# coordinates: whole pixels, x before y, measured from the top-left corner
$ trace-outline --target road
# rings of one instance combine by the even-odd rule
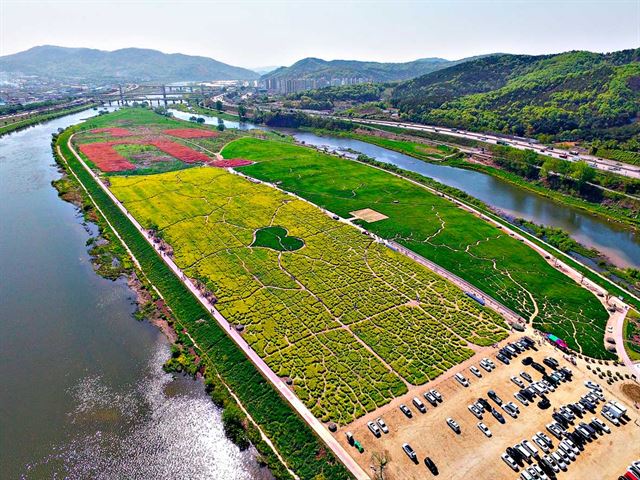
[[[497,145],[498,141],[505,142],[508,146],[522,150],[532,150],[539,154],[568,161],[584,160],[592,166],[597,169],[633,178],[640,179],[640,166],[635,166],[597,157],[592,155],[582,154],[575,155],[566,150],[554,148],[520,139],[506,138],[493,135],[466,131],[462,130],[403,122],[395,122],[379,120],[359,119],[345,119],[364,124],[398,127],[405,129],[444,134],[449,136],[468,139]],[[337,119],[342,117],[331,117]]]
[[[95,173],[86,164],[73,147],[71,136],[68,142],[70,150],[83,167],[92,177],[101,188],[127,217],[163,260],[196,298],[211,314],[221,327],[243,352],[262,374],[276,389],[279,393],[289,404],[306,422],[355,478],[359,480],[369,480],[370,478],[318,419],[314,416],[283,380],[272,371],[264,361],[248,344],[241,335],[207,299],[201,293],[170,257],[160,250],[160,245],[155,243],[152,236],[145,230]],[[126,247],[129,254],[133,256],[130,250]]]

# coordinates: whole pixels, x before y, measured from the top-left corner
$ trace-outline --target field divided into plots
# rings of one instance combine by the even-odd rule
[[[603,341],[607,312],[595,296],[552,267],[534,251],[496,228],[427,190],[389,173],[355,162],[320,153],[312,149],[283,143],[245,138],[229,143],[221,153],[226,157],[242,157],[257,163],[239,169],[245,174],[274,183],[346,218],[352,217],[351,212],[369,208],[389,218],[371,223],[357,221],[374,233],[396,241],[472,283],[526,318],[532,319],[535,327],[566,339],[571,348],[595,358],[610,358]]]
[[[217,299],[216,306],[231,323],[242,325],[245,339],[279,376],[291,378],[295,391],[317,417],[344,424],[384,404],[407,390],[407,383],[422,384],[474,354],[474,345],[489,345],[507,336],[504,322],[497,314],[476,304],[453,285],[419,265],[377,243],[346,224],[332,220],[311,205],[262,184],[257,184],[221,169],[196,167],[185,170],[146,176],[110,177],[112,191],[144,226],[158,228],[174,252],[174,260],[189,276],[201,280]],[[300,248],[281,248],[284,244]],[[272,238],[258,234],[266,231]]]

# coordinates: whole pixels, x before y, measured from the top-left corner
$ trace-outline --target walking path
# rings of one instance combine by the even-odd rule
[[[371,479],[367,474],[337,441],[334,437],[325,427],[308,409],[280,377],[275,374],[235,329],[202,294],[174,262],[160,250],[160,245],[156,245],[151,236],[128,211],[125,207],[106,186],[102,181],[86,164],[73,147],[72,142],[73,134],[68,141],[68,147],[76,158],[102,189],[126,216],[189,290],[211,314],[228,335],[238,346],[266,379],[270,381],[280,394],[290,405],[307,423],[357,480],[366,480]]]

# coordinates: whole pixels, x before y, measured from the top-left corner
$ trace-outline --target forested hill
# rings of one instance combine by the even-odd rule
[[[478,59],[443,69],[400,84],[393,91],[392,102],[406,119],[425,123],[431,123],[474,130],[493,131],[522,135],[550,134],[557,137],[576,138],[610,137],[624,139],[640,132],[640,48],[605,54],[578,51],[552,55],[536,56],[502,54]]]
[[[233,66],[205,57],[176,54],[166,54],[155,50],[132,48],[116,50],[112,52],[86,48],[69,48],[53,46],[41,46],[11,55],[0,57],[0,72],[17,73],[60,79],[97,82],[112,81],[138,82],[155,81],[171,82],[178,81],[235,80],[256,79],[259,75],[253,71]]]
[[[467,60],[466,59],[451,61],[440,58],[426,58],[404,63],[386,63],[349,60],[338,60],[328,61],[312,57],[303,59],[288,67],[281,67],[262,76],[262,80],[275,79],[285,79],[285,78],[314,80],[338,78],[361,78],[370,80],[374,82],[383,82],[405,80],[429,73]]]

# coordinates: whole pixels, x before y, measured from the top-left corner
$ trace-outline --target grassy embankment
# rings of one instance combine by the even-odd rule
[[[95,105],[96,104],[87,104],[82,106],[45,113],[33,116],[17,122],[2,126],[0,126],[0,136],[10,133],[14,131],[20,130],[39,123],[75,113],[86,110]]]
[[[171,271],[133,225],[107,196],[70,152],[67,142],[71,134],[79,129],[75,127],[68,130],[58,137],[57,143],[70,169],[74,172],[141,264],[143,273],[162,295],[171,309],[180,333],[184,328],[198,344],[197,353],[205,360],[207,381],[212,383],[218,375],[233,392],[252,417],[258,423],[293,470],[302,478],[310,479],[322,474],[327,478],[350,478],[346,471],[313,433],[304,421],[297,416],[275,390],[262,376],[181,282]],[[279,476],[286,479],[286,470],[282,470]],[[190,346],[188,337],[183,340]]]
[[[359,140],[402,153],[424,161],[477,171],[488,174],[512,184],[563,204],[577,208],[599,216],[608,220],[613,220],[637,228],[640,224],[637,213],[632,210],[615,206],[592,202],[580,197],[549,188],[539,183],[532,182],[514,173],[492,166],[464,160],[463,155],[453,155],[455,147],[451,146],[461,140],[443,135],[433,134],[433,140],[446,142],[450,145],[441,145],[431,148],[421,143],[403,140],[395,140],[377,136],[341,131],[336,132],[332,131],[330,134]],[[388,131],[393,133],[410,135],[410,133],[403,129],[392,127],[378,126],[377,129]],[[463,140],[460,146],[482,146],[487,148],[487,144]],[[432,151],[436,148],[444,153],[447,147],[452,154],[440,154]],[[623,201],[623,195],[609,194]]]
[[[625,319],[623,327],[623,336],[625,349],[630,358],[634,361],[640,361],[640,314],[634,311],[629,311]]]
[[[238,122],[240,120],[238,115],[233,114],[226,112],[210,108],[200,106],[195,102],[191,101],[188,105],[182,104],[175,104],[170,107],[187,113],[192,113],[195,115],[199,114],[203,115],[212,116],[225,120]]]
[[[422,188],[388,173],[360,163],[341,159],[306,148],[280,143],[241,139],[226,146],[222,153],[226,157],[241,157],[256,161],[254,165],[240,168],[244,173],[266,181],[280,182],[280,186],[344,217],[351,217],[349,212],[365,208],[372,208],[388,216],[387,220],[364,225],[371,231],[385,238],[393,239],[467,280],[527,318],[534,317],[533,325],[541,330],[554,333],[565,339],[573,349],[596,358],[613,358],[603,345],[604,329],[608,315],[596,297],[550,266],[536,252],[481,220]]]

